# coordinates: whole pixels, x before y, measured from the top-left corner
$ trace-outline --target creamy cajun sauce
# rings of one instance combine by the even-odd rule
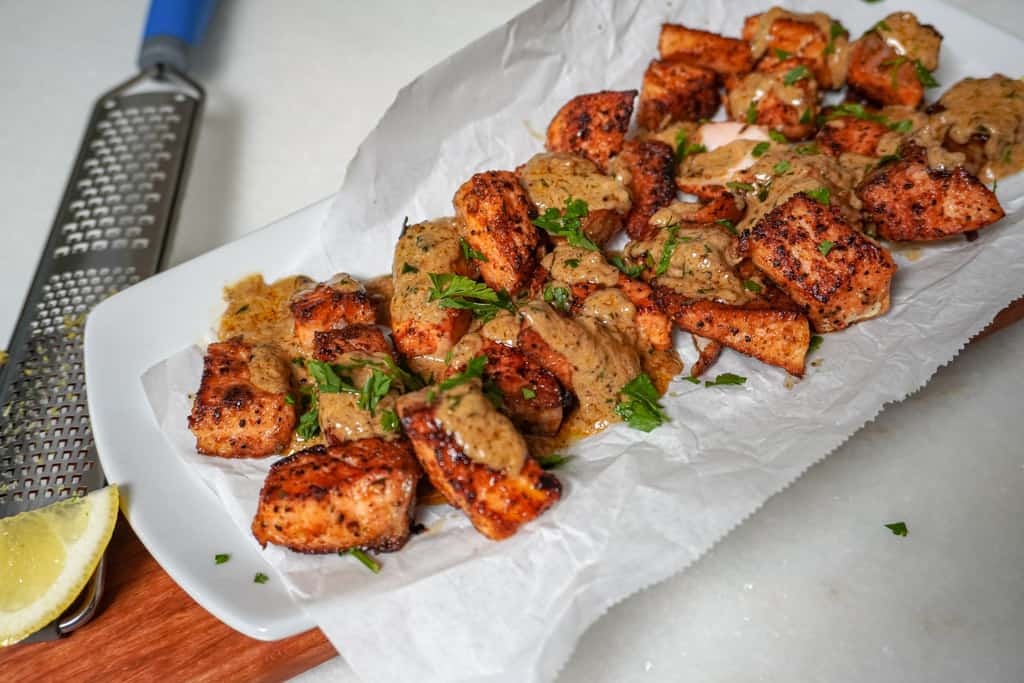
[[[494,470],[515,476],[520,472],[528,454],[526,441],[508,418],[498,412],[482,392],[478,380],[447,391],[437,399],[434,418],[445,430],[453,435],[467,457]]]
[[[223,341],[238,336],[252,344],[276,344],[285,354],[298,355],[293,333],[294,325],[289,305],[292,295],[316,283],[309,278],[301,275],[282,278],[269,285],[265,283],[262,275],[256,274],[244,278],[224,289],[226,308],[220,320],[217,338]]]
[[[743,280],[736,274],[735,267],[741,259],[736,251],[735,240],[723,230],[716,227],[681,224],[671,205],[653,215],[651,223],[662,228],[652,239],[632,242],[626,247],[625,255],[633,263],[647,266],[656,272],[664,265],[664,273],[655,276],[654,281],[690,298],[718,300],[729,304],[742,304],[753,298],[751,293],[743,288]],[[670,239],[676,244],[673,248],[670,244]]]
[[[561,209],[569,197],[586,201],[590,212],[603,209],[627,213],[631,205],[630,195],[625,185],[616,178],[602,174],[592,162],[572,154],[562,153],[541,153],[533,156],[519,171],[521,180],[533,202],[541,213],[549,208]]]
[[[252,347],[252,353],[249,363],[250,381],[257,387],[270,393],[283,394],[291,391],[291,374],[288,363],[281,357],[281,353],[278,347],[270,344],[258,344]]]
[[[727,95],[727,106],[733,118],[742,119],[752,105],[771,95],[783,103],[801,111],[806,109],[809,102],[814,104],[816,97],[813,85],[809,88],[811,94],[797,84],[787,85],[784,81],[786,73],[750,72]],[[813,79],[805,79],[802,83],[813,83]]]
[[[594,433],[620,420],[615,411],[621,389],[641,372],[641,365],[637,353],[631,342],[614,328],[606,326],[594,318],[582,317],[576,320],[561,316],[545,302],[533,301],[523,307],[520,312],[526,323],[536,331],[552,349],[562,355],[571,365],[573,390],[579,400],[579,409],[570,419],[569,432]]]
[[[493,319],[483,324],[480,330],[481,335],[491,341],[507,346],[515,346],[518,339],[521,323],[519,316],[508,311],[500,311]]]
[[[876,156],[881,157],[896,154],[900,146],[909,136],[926,127],[929,121],[929,116],[921,111],[898,105],[892,105],[882,108],[879,113],[891,124],[910,120],[911,124],[910,132],[902,132],[891,130],[880,138],[876,146]]]
[[[615,287],[609,287],[595,291],[584,299],[579,315],[591,318],[618,331],[623,337],[631,340],[636,345],[637,332],[635,323],[636,307],[620,289]]]
[[[331,432],[335,439],[341,441],[377,437],[388,439],[396,438],[400,432],[384,430],[381,419],[383,411],[394,410],[396,399],[402,388],[401,384],[393,380],[391,389],[378,403],[373,412],[358,406],[360,396],[347,392],[330,393],[319,391],[319,424],[324,433]],[[375,370],[383,371],[387,369],[388,353],[347,352],[338,357],[333,364],[341,371],[341,375],[348,378],[355,388],[361,389]]]
[[[665,143],[675,150],[681,134],[685,136],[689,142],[694,142],[699,125],[697,122],[677,122],[660,131],[656,132],[644,131],[637,137],[642,140],[656,140]],[[627,185],[629,181],[625,181]]]
[[[792,12],[779,7],[773,7],[760,15],[754,36],[750,42],[753,56],[758,59],[767,51],[771,42],[771,26],[778,19],[784,18],[799,22],[813,24],[831,44],[832,50],[824,55],[830,82],[822,84],[830,88],[838,88],[845,80],[849,66],[850,50],[848,37],[845,33],[832,38],[832,18],[827,14],[822,12],[806,13]],[[807,35],[794,52],[799,55],[807,44],[815,39],[812,35]]]
[[[997,75],[982,79],[966,78],[951,87],[938,101],[938,111],[930,116],[928,131],[935,140],[942,141],[948,139],[961,145],[982,140],[985,162],[978,174],[983,181],[988,182],[1010,175],[1024,168],[1024,81]]]
[[[573,284],[588,283],[612,286],[618,282],[620,272],[614,266],[608,263],[602,253],[562,243],[556,246],[552,252],[545,256],[541,263],[549,273],[551,279],[562,283]]]
[[[390,312],[390,307],[394,292],[394,281],[392,275],[388,274],[374,277],[364,283],[364,287],[374,305],[378,323],[387,327],[391,327]]]
[[[917,60],[929,71],[933,71],[938,67],[940,49],[942,37],[933,28],[922,26],[918,21],[915,15],[909,12],[897,12],[889,15],[876,25],[876,33],[899,55],[912,60]]]
[[[723,185],[735,179],[738,173],[750,167],[756,160],[752,155],[752,151],[759,143],[751,140],[737,139],[708,152],[688,156],[681,165],[679,183],[690,186]]]

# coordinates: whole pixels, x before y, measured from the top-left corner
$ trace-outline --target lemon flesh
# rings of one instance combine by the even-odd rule
[[[82,497],[64,500],[40,509],[0,519],[0,647],[14,644],[48,624],[63,613],[74,601],[90,578],[110,539],[116,522],[118,506],[118,494],[115,486],[109,486]]]

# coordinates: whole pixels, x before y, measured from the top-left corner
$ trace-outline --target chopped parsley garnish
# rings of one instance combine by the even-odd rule
[[[788,59],[792,56],[792,53],[775,47],[774,51],[775,55],[780,61],[784,61]]]
[[[524,399],[530,400],[536,397],[536,392],[532,388],[528,387],[522,387],[521,393]]]
[[[739,182],[731,181],[726,183],[726,187],[734,192],[753,192],[755,188],[752,184],[744,182]]]
[[[799,120],[799,123],[804,124],[810,123],[812,119],[811,108],[807,108],[802,114]]]
[[[773,172],[778,175],[782,175],[786,173],[790,170],[791,166],[790,161],[783,159],[776,163],[773,167]]]
[[[830,28],[830,35],[829,40],[824,51],[824,54],[829,55],[835,52],[835,40],[845,33],[846,33],[846,30],[840,22],[832,21]]]
[[[912,61],[919,81],[924,88],[932,88],[937,87],[940,85],[931,72],[927,70],[919,60],[916,59]]]
[[[908,62],[910,60],[905,56],[899,56],[895,58],[881,62],[880,66],[890,66],[891,70],[890,74],[891,88],[894,91],[898,89],[899,85],[898,79],[899,69],[903,64]]]
[[[913,121],[909,119],[889,123],[887,124],[890,130],[900,133],[910,133],[913,129]]]
[[[811,155],[815,155],[819,153],[819,149],[816,143],[812,143],[814,142],[804,145],[798,145],[794,150],[798,155],[802,156]]]
[[[893,161],[897,161],[901,159],[900,155],[897,153],[892,154],[888,154],[881,157],[875,165],[877,167],[882,165]]]
[[[405,261],[401,270],[401,274],[418,273],[420,269],[412,265]]]
[[[304,392],[304,404],[305,410],[299,418],[296,429],[296,433],[302,440],[309,440],[315,437],[320,433],[320,429],[318,420],[319,412],[318,395],[310,390],[309,392]]]
[[[666,228],[669,236],[664,246],[655,271],[655,276],[659,276],[665,274],[670,266],[673,253],[679,244],[690,241],[693,238],[686,236],[678,237],[679,225],[673,225]]]
[[[295,401],[294,397],[290,394],[286,394],[284,400],[286,404],[291,405],[295,405]]]
[[[246,304],[237,309],[235,312],[236,315],[239,314],[243,313],[249,310],[250,306]]]
[[[908,529],[905,522],[896,522],[883,525],[890,530],[893,534],[899,536],[906,537],[908,533]]]
[[[832,249],[834,245],[833,241],[826,240],[822,240],[818,246],[818,250],[823,256],[827,256]]]
[[[770,143],[766,142],[758,142],[754,147],[751,152],[752,156],[758,158],[764,155],[770,148]]]
[[[643,267],[638,265],[630,265],[625,263],[622,257],[618,255],[614,255],[609,258],[608,261],[619,270],[626,275],[632,278],[638,277],[643,272]]]
[[[488,262],[487,257],[482,253],[472,248],[464,238],[460,238],[460,245],[463,255],[466,260],[475,260],[484,262]]]
[[[788,139],[780,132],[775,130],[770,130],[768,133],[770,139],[776,142],[784,144],[788,143]]]
[[[788,86],[791,86],[802,80],[810,77],[810,71],[805,65],[800,64],[787,72],[783,78],[783,83]]]
[[[377,369],[373,369],[370,375],[365,381],[359,396],[358,405],[360,409],[368,411],[371,415],[375,415],[376,408],[379,403],[389,392],[393,380],[391,376],[384,373]]]
[[[806,190],[803,192],[819,203],[829,207],[830,203],[830,189],[825,186],[810,190]]]
[[[823,342],[823,337],[819,335],[812,335],[810,339],[808,348],[807,353],[809,354],[814,352],[820,348]]]
[[[395,411],[389,409],[382,412],[380,421],[381,427],[385,432],[390,433],[398,431],[400,425],[398,417]]]
[[[756,101],[751,101],[748,107],[746,114],[746,122],[749,124],[755,124],[757,120],[758,116],[757,103]]]
[[[365,552],[359,549],[351,549],[347,550],[339,551],[339,556],[350,555],[354,557],[368,569],[375,574],[379,573],[381,570],[381,565]]]
[[[533,224],[554,236],[564,237],[570,245],[598,252],[598,246],[590,240],[582,229],[583,221],[589,214],[587,201],[570,197],[566,199],[564,210],[560,211],[556,208],[548,208],[544,213],[533,220]]]
[[[699,378],[692,376],[685,376],[681,378],[684,379],[683,380],[696,385],[699,385],[701,382]]]
[[[571,300],[571,293],[567,288],[554,286],[549,284],[544,287],[543,294],[543,299],[557,309],[567,312],[570,310]]]
[[[873,30],[880,31],[887,31],[891,30],[890,26],[883,20],[880,20],[874,25]],[[875,0],[865,0],[871,2]]]
[[[495,409],[501,409],[504,403],[504,397],[500,388],[497,383],[490,378],[485,378],[482,387],[482,394],[488,399]]]
[[[825,118],[826,121],[844,117],[853,117],[858,119],[880,123],[886,126],[891,130],[901,133],[909,133],[913,128],[913,121],[909,119],[892,122],[882,114],[871,112],[865,109],[863,105],[856,103],[843,103],[834,107]]]
[[[579,259],[567,259],[563,262],[566,267],[574,269],[578,267],[580,262]]]
[[[748,378],[731,373],[723,373],[718,375],[713,381],[705,381],[705,387],[736,385],[744,385]]]
[[[649,376],[645,373],[641,373],[622,388],[620,393],[627,396],[629,400],[617,403],[614,411],[631,427],[642,431],[649,432],[670,419],[664,412],[658,402],[660,397]]]
[[[338,374],[336,367],[326,362],[310,359],[305,361],[305,367],[316,383],[320,393],[360,393],[359,389],[352,385],[350,381]]]
[[[679,130],[676,135],[676,147],[675,154],[677,163],[681,163],[686,157],[695,154],[707,152],[706,146],[702,144],[688,144],[688,136],[685,130]]]
[[[469,360],[465,370],[445,380],[438,384],[438,388],[442,391],[446,391],[470,382],[473,379],[480,378],[488,361],[486,355],[480,355]]]
[[[230,560],[230,555],[225,553],[215,554],[215,563],[218,565],[226,563]]]
[[[562,455],[555,453],[537,456],[534,458],[544,470],[551,470],[557,468],[573,459],[573,456]]]
[[[516,308],[506,292],[496,292],[485,284],[477,282],[467,277],[448,273],[442,274],[430,273],[429,276],[433,285],[428,301],[437,301],[440,307],[470,310],[475,317],[486,322],[494,318],[500,310],[515,312]]]
[[[747,290],[751,291],[755,293],[760,293],[764,288],[757,282],[750,279],[746,279],[742,284],[743,288]]]
[[[264,584],[268,582],[269,578],[266,574],[259,572],[254,575],[254,583],[260,584]]]
[[[738,231],[737,231],[733,222],[727,219],[718,219],[714,222],[720,225],[728,230],[732,235],[738,235]]]

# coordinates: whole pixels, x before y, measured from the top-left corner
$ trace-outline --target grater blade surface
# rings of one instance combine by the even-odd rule
[[[202,88],[178,72],[161,67],[140,74],[101,96],[95,105],[43,253],[7,351],[7,362],[0,370],[0,517],[12,515],[102,487],[105,483],[92,438],[84,382],[82,334],[85,317],[98,302],[157,271],[184,182],[204,97]]]

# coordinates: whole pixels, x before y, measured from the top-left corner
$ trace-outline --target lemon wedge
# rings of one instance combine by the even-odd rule
[[[111,485],[82,497],[67,499],[39,509],[0,519],[0,646],[11,645],[27,637],[61,615],[76,599],[93,573],[113,533],[118,513],[118,494],[116,486]]]

